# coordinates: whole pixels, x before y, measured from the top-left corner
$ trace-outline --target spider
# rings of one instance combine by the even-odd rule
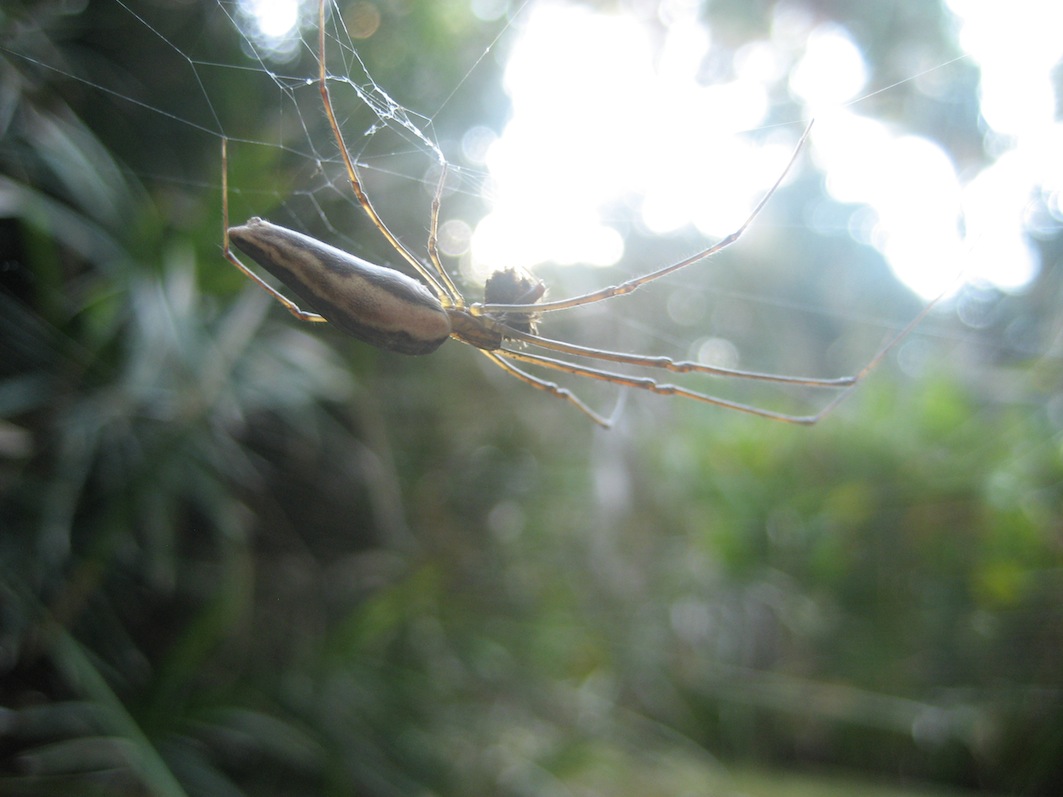
[[[448,337],[473,346],[501,369],[531,386],[566,401],[602,427],[609,427],[612,421],[592,409],[572,391],[521,369],[520,363],[669,396],[679,396],[776,421],[812,426],[834,409],[847,392],[876,367],[883,357],[923,319],[930,306],[891,340],[856,375],[833,378],[797,377],[732,369],[658,356],[638,355],[587,347],[540,336],[535,325],[542,314],[584,306],[633,292],[640,287],[714,255],[738,241],[782,183],[803,148],[813,125],[809,122],[778,178],[737,229],[707,248],[680,261],[608,287],[569,298],[543,301],[546,285],[526,273],[512,269],[496,272],[486,282],[483,302],[468,303],[441,262],[437,246],[439,214],[446,173],[445,163],[431,203],[426,264],[395,236],[380,217],[364,189],[346,145],[330,97],[326,63],[325,0],[319,6],[317,83],[326,116],[356,199],[373,224],[420,278],[370,263],[313,238],[256,217],[239,226],[228,226],[226,144],[223,137],[223,256],[301,321],[328,322],[361,340],[382,349],[416,355],[433,353]],[[680,386],[558,359],[564,355],[675,373],[694,373],[836,390],[838,394],[814,415],[794,415],[728,400]],[[309,309],[304,309],[255,273],[232,252],[230,242],[293,292]],[[535,353],[530,348],[555,354]]]

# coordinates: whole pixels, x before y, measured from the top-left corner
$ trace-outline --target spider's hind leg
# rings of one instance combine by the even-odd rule
[[[504,359],[508,353],[500,349],[493,351],[481,350],[483,354],[503,370],[527,384],[573,405],[599,426],[607,429],[611,427],[611,421],[594,411],[569,390],[549,381],[538,378],[526,372]]]

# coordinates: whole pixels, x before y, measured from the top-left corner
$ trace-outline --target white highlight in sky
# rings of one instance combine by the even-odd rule
[[[623,255],[623,237],[611,222],[632,202],[646,228],[662,234],[692,225],[711,238],[732,231],[783,167],[794,137],[759,148],[738,133],[765,124],[771,90],[789,69],[789,91],[822,121],[814,131],[812,152],[836,201],[867,206],[873,228],[853,235],[880,250],[900,280],[925,298],[935,295],[961,272],[1006,290],[1019,290],[1036,276],[1039,265],[1022,226],[1035,191],[1041,189],[1058,213],[1063,168],[1051,70],[1063,55],[1063,3],[1058,0],[947,0],[960,25],[960,43],[980,69],[982,112],[1001,156],[981,174],[961,180],[956,165],[937,143],[857,114],[868,76],[862,53],[847,31],[834,23],[815,26],[811,18],[780,20],[770,41],[748,44],[735,56],[735,81],[708,85],[697,78],[713,41],[688,2],[662,3],[661,19],[670,24],[662,40],[651,41],[651,30],[633,18],[560,2],[538,3],[527,12],[507,66],[505,84],[512,101],[512,118],[485,155],[494,190],[492,210],[473,231],[473,260],[478,271],[543,262],[611,264]]]
[[[244,30],[248,39],[262,56],[277,62],[282,62],[292,57],[298,51],[301,16],[305,11],[304,0],[239,0],[239,13],[242,18],[252,21],[251,29]]]
[[[299,19],[299,0],[241,0],[247,13],[256,19],[260,33],[265,37],[276,38],[281,38],[291,33],[295,28]]]
[[[599,15],[587,9],[543,4],[532,9],[506,68],[505,85],[512,99],[512,116],[501,136],[489,145],[485,158],[493,183],[493,210],[476,227],[472,243],[474,262],[485,263],[483,273],[505,266],[528,266],[548,260],[564,263],[608,264],[615,261],[623,247],[618,233],[602,221],[602,206],[628,192],[631,177],[622,166],[632,156],[632,141],[648,137],[627,97],[652,91],[651,53],[645,31],[628,17]]]
[[[826,190],[835,200],[850,205],[864,205],[873,212],[856,218],[872,220],[871,229],[852,229],[855,239],[874,245],[888,262],[897,277],[919,295],[930,298],[945,290],[958,275],[965,251],[961,233],[962,211],[962,190],[953,164],[947,153],[934,142],[921,136],[895,134],[880,122],[847,112],[838,112],[816,131],[813,156],[826,178]]]
[[[474,267],[480,276],[503,266],[531,266],[544,261],[611,265],[623,255],[623,237],[611,222],[625,203],[638,201],[643,223],[661,233],[693,224],[708,235],[723,235],[734,229],[783,168],[794,140],[759,149],[735,134],[762,125],[769,105],[763,81],[741,75],[731,83],[706,86],[696,78],[711,44],[708,32],[695,21],[696,9],[677,2],[669,6],[673,24],[656,49],[647,28],[630,16],[596,12],[583,6],[543,2],[529,9],[506,67],[505,86],[512,100],[512,117],[485,157],[492,181],[492,210],[476,227],[472,244]],[[749,73],[771,73],[771,64],[751,53],[747,61]]]
[[[982,116],[991,131],[990,140],[994,150],[1003,150],[995,162],[969,181],[964,190],[966,218],[969,234],[973,275],[1007,290],[1019,290],[1035,278],[1040,265],[1025,235],[1027,212],[1039,190],[1045,198],[1047,207],[1058,214],[1060,193],[1063,189],[1063,125],[1056,118],[1057,98],[1051,79],[1063,56],[1063,4],[1057,0],[1018,0],[1001,4],[988,0],[946,0],[961,24],[959,42],[980,68],[980,103]]]
[[[814,29],[807,38],[804,55],[790,75],[789,82],[791,91],[804,99],[814,117],[825,109],[833,109],[854,98],[864,89],[867,79],[867,68],[861,52],[843,28],[833,24],[825,24]]]

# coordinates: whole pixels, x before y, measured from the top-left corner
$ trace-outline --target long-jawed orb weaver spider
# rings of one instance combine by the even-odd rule
[[[566,299],[542,301],[546,286],[529,275],[511,269],[497,272],[486,281],[484,301],[468,304],[441,262],[437,245],[439,212],[446,174],[445,163],[431,204],[426,264],[397,239],[381,219],[365,191],[348,150],[330,99],[326,61],[325,0],[320,0],[318,29],[319,93],[352,190],[368,218],[419,277],[420,281],[393,269],[375,265],[308,236],[253,217],[243,226],[228,227],[226,148],[223,138],[223,252],[228,260],[302,321],[331,323],[355,337],[380,348],[407,354],[429,354],[450,337],[477,348],[493,363],[525,383],[572,404],[601,427],[611,423],[569,390],[521,369],[517,362],[668,396],[679,396],[777,421],[811,426],[824,417],[928,314],[936,299],[881,349],[857,375],[834,378],[810,378],[737,370],[656,356],[636,355],[581,346],[539,336],[535,323],[542,314],[587,305],[629,293],[646,284],[704,260],[738,241],[779,187],[796,160],[813,126],[809,122],[779,177],[737,229],[713,245],[685,259],[615,285]],[[737,402],[655,380],[577,364],[526,350],[536,348],[565,355],[676,373],[695,373],[837,390],[835,397],[814,415],[792,415]],[[310,309],[306,311],[243,264],[230,249],[230,242],[291,290]],[[507,347],[514,340],[521,349]]]

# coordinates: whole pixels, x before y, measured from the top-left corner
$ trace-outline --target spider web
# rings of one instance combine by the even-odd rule
[[[839,374],[858,370],[887,336],[915,315],[920,304],[888,275],[874,251],[875,220],[859,209],[840,208],[819,190],[798,209],[781,194],[775,197],[750,234],[723,256],[640,290],[636,297],[584,308],[550,322],[550,337],[573,337],[586,344],[791,373]],[[221,140],[229,140],[230,214],[234,222],[255,214],[324,239],[366,259],[401,267],[401,261],[368,224],[352,194],[322,108],[317,81],[317,3],[305,2],[289,34],[263,38],[259,20],[242,4],[223,2],[203,7],[204,25],[229,31],[233,47],[216,53],[180,24],[181,10],[165,13],[111,0],[114,16],[152,33],[158,67],[181,92],[145,95],[124,79],[27,48],[14,54],[67,77],[107,100],[134,124],[138,114],[163,117],[176,138],[207,139],[219,153]],[[442,245],[470,301],[478,300],[484,271],[467,246],[479,219],[501,201],[474,133],[498,136],[507,123],[506,113],[475,100],[481,92],[501,99],[499,63],[518,52],[520,38],[544,3],[525,2],[480,25],[477,47],[460,59],[454,73],[423,77],[432,55],[400,54],[417,68],[414,81],[376,81],[373,57],[385,62],[388,51],[375,46],[356,10],[367,11],[369,4],[325,8],[326,65],[333,104],[349,150],[382,217],[411,251],[423,256],[431,200],[442,166],[447,168]],[[724,99],[716,103],[719,119],[690,116],[683,96],[663,108],[648,86],[619,86],[647,124],[671,129],[689,164],[702,149],[749,158],[757,173],[736,200],[702,175],[703,195],[726,195],[701,216],[731,214],[739,219],[778,174],[810,108],[777,92],[794,65],[783,58],[759,116],[728,115]],[[578,294],[675,261],[707,245],[721,230],[708,231],[692,216],[663,236],[646,214],[655,201],[634,195],[646,186],[624,182],[593,222],[622,239],[621,255],[609,270],[544,264],[538,274],[550,284],[550,298]],[[906,116],[905,104],[937,97],[961,84],[975,90],[967,59],[929,46],[907,66],[837,105],[900,127],[927,117]],[[575,146],[571,159],[556,152],[536,165],[554,194],[536,204],[559,206],[537,221],[522,207],[520,228],[509,227],[510,259],[517,260],[548,230],[583,216],[566,205],[566,181],[591,152]],[[193,191],[220,192],[220,170],[200,179],[151,141],[145,143],[143,160],[134,167],[139,178]],[[874,138],[875,132],[835,123],[819,108],[826,145],[810,147],[802,159],[822,166],[843,148],[840,136]],[[641,151],[611,154],[615,174],[659,173],[668,147],[649,142]],[[574,138],[576,116],[558,87],[555,105],[539,109],[565,137]],[[840,245],[836,263],[799,255],[809,230]],[[764,58],[765,42],[752,35],[744,43],[720,47],[716,58]],[[961,151],[972,142],[964,134],[947,143],[957,163],[979,163]],[[708,60],[696,82],[708,85],[723,67]],[[861,151],[848,169],[874,162],[885,149]],[[799,163],[793,181],[814,181],[812,166]],[[744,148],[726,149],[736,138],[752,142]],[[983,302],[985,287],[967,296]],[[576,100],[592,102],[590,88]]]

